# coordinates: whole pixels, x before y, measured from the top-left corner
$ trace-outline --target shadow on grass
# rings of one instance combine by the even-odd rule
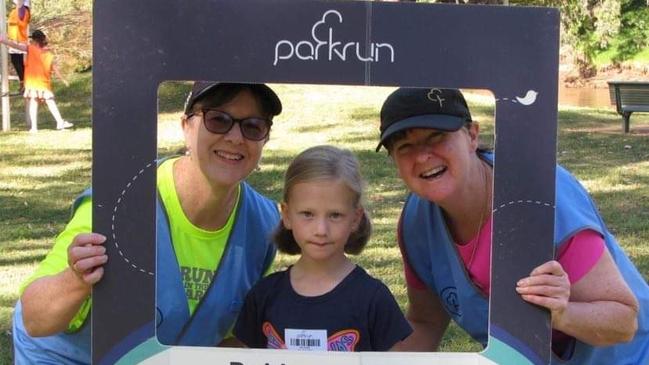
[[[560,134],[557,156],[559,162],[583,178],[603,177],[611,174],[612,170],[649,159],[649,142],[646,137],[634,135],[614,134],[604,134],[591,132],[573,131],[565,131]]]
[[[72,155],[67,149],[48,149],[46,154],[35,154],[29,150],[5,153],[2,157],[3,172],[8,181],[12,182],[15,186],[0,190],[0,240],[2,256],[0,266],[7,266],[41,260],[54,238],[70,217],[70,206],[74,198],[89,184],[90,178],[90,150],[75,151]],[[26,244],[33,253],[25,254],[25,247],[21,247],[18,242],[33,241]]]
[[[353,109],[349,114],[349,118],[355,121],[362,120],[379,121],[379,115],[378,111],[376,107],[361,107]]]
[[[339,123],[333,122],[325,122],[318,124],[313,124],[310,122],[291,130],[297,133],[316,133],[321,132],[328,129],[334,129]]]
[[[267,153],[263,155],[260,165],[260,169],[252,173],[247,180],[259,192],[277,201],[281,200],[282,194],[284,173],[289,164],[295,156],[290,153],[277,151],[271,155]],[[267,165],[277,166],[277,168],[270,169],[263,166]]]
[[[0,267],[6,266],[11,267],[16,265],[25,264],[37,263],[41,261],[46,255],[47,251],[43,251],[42,253],[35,253],[32,255],[26,256],[22,255],[21,257],[17,258],[0,258]],[[12,253],[10,250],[7,255],[11,255]]]

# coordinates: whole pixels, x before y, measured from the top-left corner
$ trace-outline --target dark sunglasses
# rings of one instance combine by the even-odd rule
[[[206,129],[212,133],[219,134],[226,134],[231,130],[235,123],[239,123],[240,129],[243,136],[247,139],[254,141],[260,141],[264,139],[268,136],[270,129],[272,125],[272,121],[266,119],[254,117],[242,119],[233,118],[230,114],[219,110],[206,108],[199,110],[203,117],[203,123]],[[199,113],[197,111],[196,113],[192,113],[187,116],[189,118]]]

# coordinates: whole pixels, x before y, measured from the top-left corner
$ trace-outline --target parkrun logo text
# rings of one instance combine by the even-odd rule
[[[327,22],[339,23],[343,23],[343,18],[340,12],[333,10],[328,10],[323,15],[321,20],[316,22],[311,29],[311,35],[313,40],[302,40],[295,43],[288,40],[281,40],[276,43],[275,48],[274,66],[276,66],[280,60],[287,60],[296,57],[300,60],[314,60],[325,59],[329,61],[336,59],[347,62],[347,58],[354,59],[354,56],[358,61],[367,62],[377,62],[385,60],[393,64],[395,55],[393,46],[387,43],[370,43],[368,51],[362,52],[363,45],[359,42],[349,42],[345,43],[338,41],[334,41],[334,27]]]

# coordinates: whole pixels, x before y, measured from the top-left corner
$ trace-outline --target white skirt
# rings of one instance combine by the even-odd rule
[[[46,90],[25,89],[23,97],[28,98],[33,98],[45,100],[52,99],[54,98],[54,94],[50,91]]]

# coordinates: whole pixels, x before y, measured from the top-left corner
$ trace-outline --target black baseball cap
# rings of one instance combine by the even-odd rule
[[[435,88],[426,89],[422,88],[399,88],[387,97],[382,107],[380,114],[381,123],[380,128],[381,134],[379,143],[376,149],[377,153],[390,136],[400,131],[413,128],[428,128],[446,131],[455,131],[459,129],[466,123],[472,122],[470,112],[462,93],[457,89]]]
[[[276,93],[271,88],[264,84],[247,84],[225,83],[205,81],[195,81],[186,100],[184,109],[187,116],[190,113],[193,106],[198,100],[207,95],[218,87],[237,86],[245,86],[267,103],[270,107],[269,112],[274,116],[280,114],[282,110],[282,105],[280,100]]]

